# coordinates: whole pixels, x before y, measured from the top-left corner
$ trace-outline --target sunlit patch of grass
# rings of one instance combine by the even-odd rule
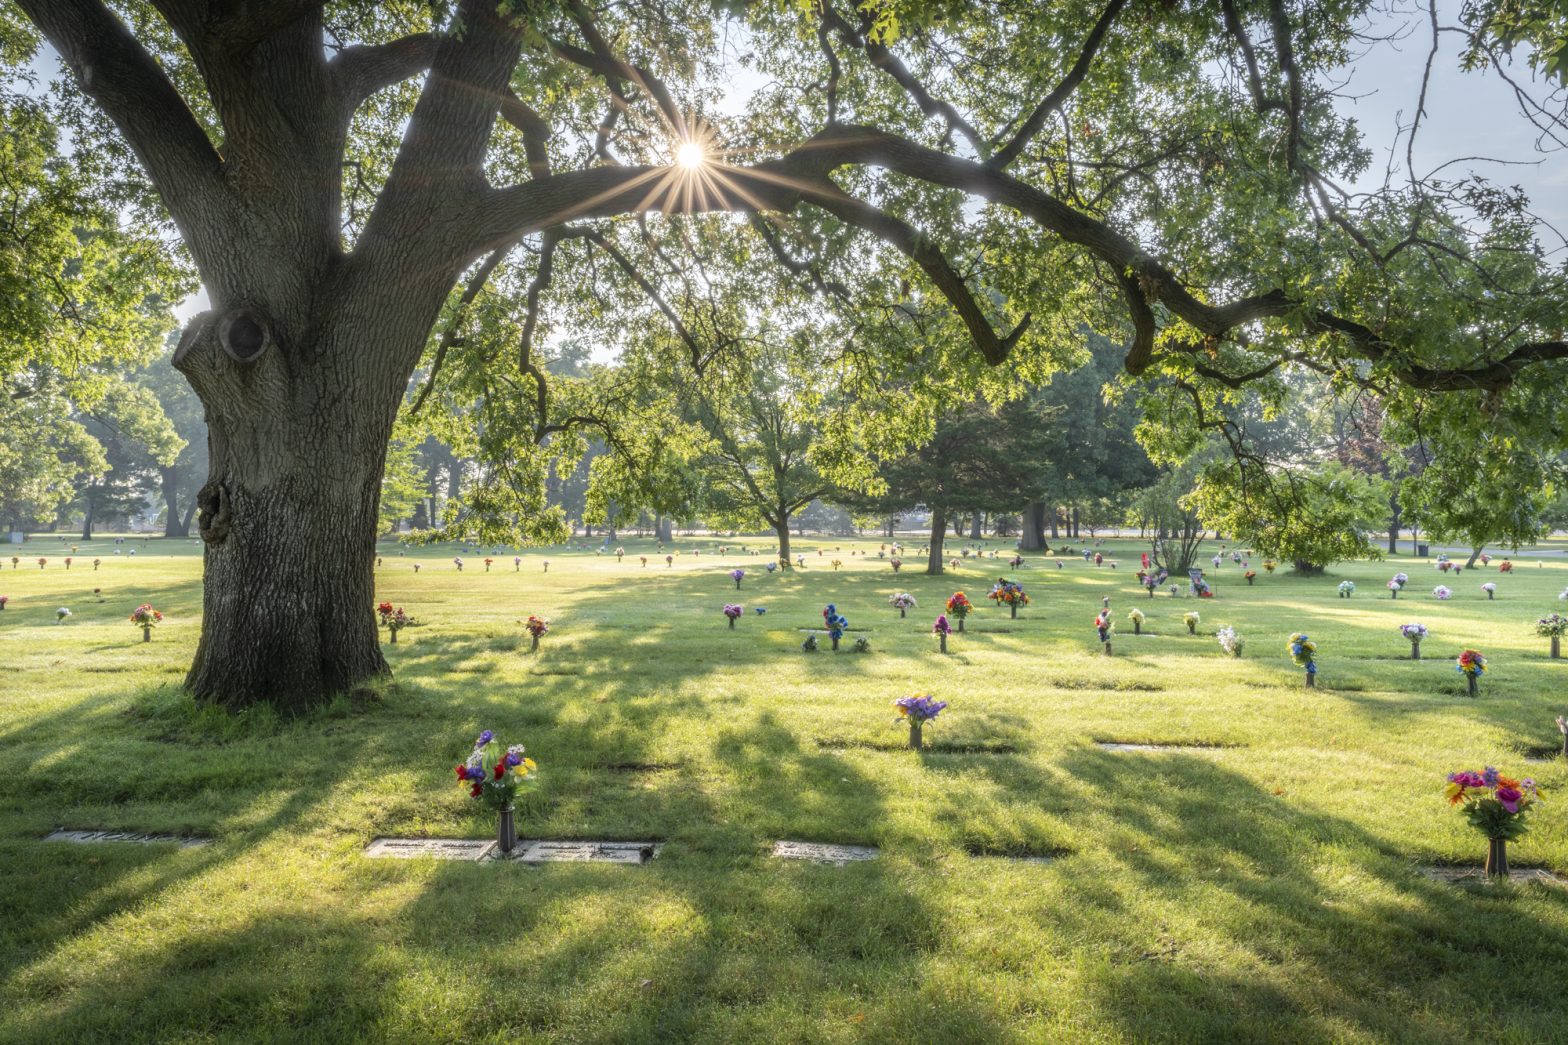
[[[813,569],[768,576],[761,556],[716,550],[765,540],[680,539],[673,569],[650,542],[624,539],[628,560],[556,548],[455,572],[451,547],[382,552],[377,591],[423,621],[386,649],[396,680],[297,719],[196,707],[177,684],[194,650],[200,608],[199,547],[152,540],[133,559],[98,541],[76,553],[101,571],[0,569],[0,664],[0,1040],[451,1040],[489,1035],[576,1040],[1552,1040],[1560,1035],[1568,949],[1568,892],[1537,885],[1463,891],[1422,877],[1421,863],[1477,863],[1484,845],[1438,795],[1444,772],[1490,764],[1535,776],[1551,795],[1568,782],[1568,762],[1523,762],[1555,752],[1568,662],[1552,662],[1529,626],[1568,584],[1568,560],[1516,558],[1516,573],[1467,572],[1446,604],[1428,596],[1438,574],[1423,562],[1342,565],[1320,579],[1266,574],[1248,588],[1232,564],[1210,573],[1218,599],[1148,598],[1135,585],[1136,544],[1112,542],[1122,569],[1035,556],[1023,571],[967,559],[954,576],[891,572],[874,541],[801,541]],[[474,865],[362,860],[358,852],[375,835],[487,837],[492,819],[457,788],[452,768],[485,727],[526,745],[543,771],[519,818],[525,837],[662,839],[663,855],[644,867]],[[210,835],[204,849],[41,843],[55,826]],[[1551,799],[1510,855],[1518,865],[1568,870],[1568,834]],[[779,837],[877,845],[879,859],[839,870],[769,858]],[[871,655],[798,649],[830,600],[873,640]],[[951,703],[913,753],[889,705],[897,695],[930,692]],[[978,608],[943,657],[928,630],[943,600],[963,588]],[[1320,687],[1309,691],[1283,651],[1287,634],[1305,627],[1319,644]],[[982,599],[992,578],[1018,575],[1035,601],[1014,620]],[[1451,658],[1469,644],[1491,658],[1480,700],[1468,700]],[[1089,622],[1107,595],[1116,621],[1115,656],[1102,657]],[[144,600],[167,615],[150,644],[124,618]],[[552,631],[533,653],[516,622],[533,612],[552,618]],[[1099,750],[1103,739],[1204,747],[1151,753]],[[1415,619],[1432,629],[1418,663],[1396,627]],[[1212,632],[1231,623],[1246,637],[1244,657],[1224,656]],[[1381,585],[1399,567],[1413,582],[1396,602]],[[886,598],[909,590],[920,604],[902,621]],[[731,631],[719,610],[737,600],[749,611]],[[845,561],[840,572],[815,567],[817,546]],[[1134,606],[1148,615],[1137,637],[1125,616]],[[1203,616],[1195,636],[1180,619],[1191,608]],[[1360,587],[1350,601],[1335,594],[1346,576]],[[748,570],[737,594],[728,569]]]

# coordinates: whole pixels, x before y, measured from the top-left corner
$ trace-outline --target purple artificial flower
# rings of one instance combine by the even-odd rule
[[[476,742],[476,747],[482,747],[489,743],[494,739],[494,735],[493,731],[487,729],[480,734]]]
[[[1498,770],[1493,767],[1489,766],[1484,769],[1483,776],[1484,785],[1488,787],[1492,787],[1496,785],[1499,775]]]
[[[1500,804],[1511,814],[1517,813],[1519,809],[1519,803],[1523,795],[1519,789],[1507,787],[1497,789],[1495,795]]]
[[[515,752],[510,752],[505,756],[504,763],[509,767],[514,767],[520,765],[522,761],[522,756]]]

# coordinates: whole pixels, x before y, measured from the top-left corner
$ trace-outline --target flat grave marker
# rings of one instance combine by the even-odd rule
[[[211,840],[199,837],[100,830],[96,831],[59,829],[45,836],[43,840],[84,844],[119,842],[142,844],[175,844],[185,848],[195,848],[210,844]]]
[[[520,842],[506,858],[528,864],[592,862],[626,865],[642,865],[654,859],[662,848],[662,844],[653,842],[589,841],[542,841]]]
[[[843,867],[850,863],[874,860],[880,855],[877,847],[781,840],[775,843],[771,854],[774,858],[807,860],[821,865]]]
[[[1474,882],[1483,884],[1489,881],[1482,867],[1470,866],[1428,866],[1421,869],[1422,873],[1433,880],[1453,884]],[[1511,883],[1517,884],[1537,882],[1561,888],[1568,888],[1568,880],[1543,868],[1510,868],[1508,877]]]
[[[373,858],[411,859],[425,857],[441,860],[480,862],[492,857],[498,843],[492,839],[416,839],[376,838],[364,851],[364,855]]]

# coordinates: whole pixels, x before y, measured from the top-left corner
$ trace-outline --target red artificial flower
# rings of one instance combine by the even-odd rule
[[[499,780],[503,777],[505,769],[504,763],[499,763],[495,766],[494,773],[494,779]]]
[[[393,605],[389,602],[383,602],[377,606],[377,611],[382,614],[389,614],[393,612]]]
[[[460,764],[456,768],[456,772],[457,778],[461,781],[467,779],[467,766]]]
[[[483,791],[482,784],[476,782],[471,789],[471,797],[477,798],[481,796]]]

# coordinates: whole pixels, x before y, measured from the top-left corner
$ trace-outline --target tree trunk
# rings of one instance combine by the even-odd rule
[[[944,571],[943,548],[946,529],[946,512],[942,506],[933,506],[931,516],[930,531],[931,535],[926,574],[931,575],[942,575]]]
[[[1080,523],[1079,510],[1077,506],[1071,507],[1071,514],[1070,537],[1075,540],[1080,538]]]
[[[977,541],[983,538],[983,513],[977,510],[973,515],[971,523],[970,538]]]
[[[1397,553],[1397,540],[1402,520],[1401,507],[1397,493],[1391,493],[1389,501],[1390,515],[1387,550],[1390,555]]]
[[[178,494],[179,470],[177,466],[160,468],[161,491],[166,511],[165,531],[164,536],[174,538],[188,538],[193,508],[189,508],[182,516],[178,509]]]
[[[1483,549],[1482,547],[1474,547],[1465,565],[1465,569],[1473,569]]]
[[[1045,549],[1046,543],[1044,531],[1046,507],[1042,501],[1032,501],[1025,505],[1022,517],[1021,548],[1025,551],[1041,551]]]
[[[775,529],[778,540],[778,560],[781,566],[787,569],[792,565],[791,559],[789,517],[781,515],[775,525]]]
[[[207,312],[192,320],[173,359],[207,407],[209,477],[197,495],[197,529],[204,543],[203,627],[186,683],[197,699],[237,709],[266,701],[285,711],[302,711],[387,674],[374,616],[374,567],[379,495],[390,432],[407,378],[374,362],[380,349],[415,357],[428,326],[407,322],[401,309],[380,300],[289,315],[292,322],[272,321],[242,310],[217,319]],[[421,308],[433,316],[441,297],[433,293]],[[458,492],[461,467],[453,467],[449,491]],[[288,340],[299,329],[301,343]]]
[[[81,536],[82,541],[91,540],[93,535],[94,507],[94,500],[90,489],[88,495],[84,500],[84,515]]]
[[[1056,506],[1050,507],[1050,536],[1052,540],[1056,540],[1060,538],[1060,509]]]

